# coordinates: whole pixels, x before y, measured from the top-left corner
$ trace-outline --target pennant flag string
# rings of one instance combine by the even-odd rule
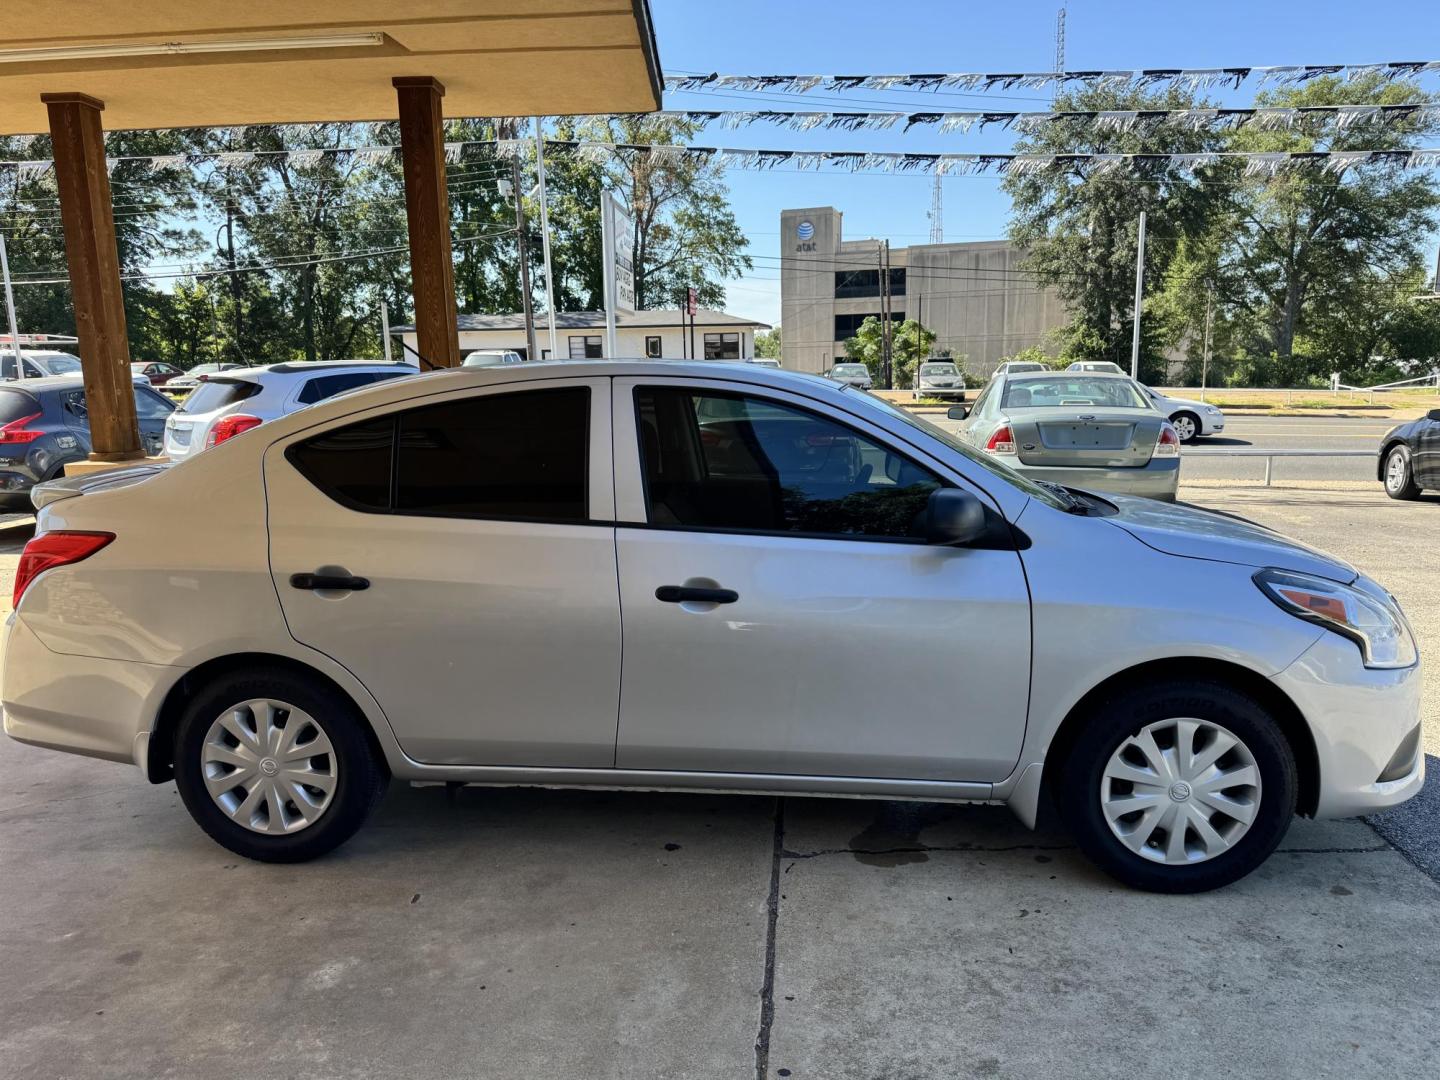
[[[1146,174],[1169,169],[1186,175],[1228,160],[1242,163],[1244,177],[1268,177],[1297,168],[1317,166],[1325,172],[1343,174],[1357,165],[1380,164],[1407,170],[1440,167],[1440,149],[1319,151],[1315,152],[1243,152],[1095,154],[969,154],[734,148],[668,144],[638,144],[546,139],[547,152],[567,154],[584,163],[604,164],[616,156],[645,155],[666,163],[686,161],[747,170],[767,170],[783,164],[808,170],[830,167],[859,172],[918,172],[960,176],[988,173],[1025,174],[1063,166],[1088,177],[1123,171]],[[396,146],[357,147],[108,158],[109,169],[134,162],[155,170],[189,166],[205,160],[242,168],[281,159],[298,166],[315,165],[324,155],[335,155],[355,164],[376,164],[399,155]],[[489,147],[498,159],[507,160],[526,154],[534,144],[529,140],[481,140],[446,143],[446,160],[460,163],[465,147]],[[53,167],[50,160],[0,161],[0,173],[9,171],[22,182],[45,176]]]
[[[1066,111],[850,112],[768,110],[737,111],[669,110],[649,115],[658,119],[684,122],[700,130],[715,124],[730,130],[763,123],[792,130],[888,130],[903,125],[904,132],[916,127],[936,127],[941,134],[965,133],[995,125],[1029,134],[1051,124],[1083,124],[1097,131],[1152,130],[1163,125],[1192,131],[1229,129],[1252,126],[1260,130],[1285,130],[1331,123],[1341,132],[1362,126],[1410,123],[1422,128],[1440,125],[1440,105],[1419,102],[1401,104],[1183,109],[1134,111]]]
[[[1171,85],[1194,90],[1220,86],[1237,88],[1248,79],[1256,78],[1258,85],[1298,85],[1322,76],[1337,75],[1349,81],[1364,77],[1376,77],[1386,82],[1440,72],[1440,60],[1354,64],[1259,66],[1190,69],[1184,68],[1004,73],[923,73],[854,75],[792,74],[672,74],[664,77],[664,89],[683,92],[714,90],[777,91],[802,94],[817,89],[828,91],[879,90],[980,92],[1021,88],[1040,90],[1069,85],[1097,86],[1113,88]]]

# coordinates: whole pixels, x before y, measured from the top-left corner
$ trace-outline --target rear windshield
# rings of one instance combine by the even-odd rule
[[[178,411],[182,413],[207,413],[223,408],[252,396],[260,391],[260,384],[245,380],[213,378],[200,384],[188,395]]]
[[[1090,406],[1149,409],[1149,404],[1129,379],[1123,379],[1088,376],[1082,373],[1044,378],[1029,378],[1006,384],[1002,408],[1060,408],[1070,406]]]
[[[36,398],[25,392],[0,387],[0,423],[9,423],[40,412],[41,408]]]
[[[862,364],[841,364],[835,366],[834,371],[841,374],[847,375],[866,374],[867,368]]]

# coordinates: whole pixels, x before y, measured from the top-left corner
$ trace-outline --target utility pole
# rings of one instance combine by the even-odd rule
[[[24,366],[22,358],[20,340],[17,327],[17,321],[4,234],[0,231],[0,279],[3,279],[3,289],[9,330],[16,368],[15,378],[21,380],[25,378]]]
[[[893,389],[891,318],[892,310],[889,277],[889,244],[887,239],[877,246],[877,258],[879,262],[879,271],[882,305],[882,336],[883,346],[882,379],[886,389]]]
[[[1142,210],[1139,219],[1137,245],[1136,276],[1130,373],[1132,378],[1138,378],[1138,368],[1141,334],[1141,321],[1143,298],[1146,224],[1146,212]]]
[[[1057,13],[1055,35],[1055,72],[1057,76],[1063,73],[1065,69],[1065,44],[1066,8],[1062,5]],[[1052,85],[1051,101],[1052,105],[1059,91],[1060,81],[1058,77]]]
[[[930,221],[930,234],[929,239],[931,244],[944,244],[942,175],[937,171],[933,179],[931,208],[929,213]]]
[[[392,361],[392,347],[388,314],[388,303],[382,296],[381,306],[382,340],[384,358],[387,363]]]
[[[523,190],[518,152],[512,159],[512,183],[515,205],[516,227],[523,311],[527,343],[527,359],[532,361],[538,359],[526,239],[526,226],[523,203]],[[512,140],[518,136],[518,122],[513,122],[509,133]]]
[[[1200,400],[1204,402],[1211,350],[1213,305],[1214,290],[1213,281],[1207,281],[1206,313],[1202,362],[1202,374]]]
[[[533,120],[540,208],[546,299],[547,322],[550,359],[558,359],[556,316],[554,297],[554,280],[551,257],[551,249],[548,216],[548,204],[541,118],[537,116]]]

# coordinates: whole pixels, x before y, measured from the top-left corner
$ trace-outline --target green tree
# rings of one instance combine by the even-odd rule
[[[915,371],[921,361],[930,356],[936,334],[912,318],[892,324],[891,351],[894,385],[895,389],[909,389],[913,384]],[[862,322],[855,335],[844,342],[846,357],[850,360],[865,363],[876,385],[883,385],[884,341],[883,323],[878,317],[869,316]]]
[[[780,360],[782,355],[782,329],[779,325],[768,331],[761,331],[755,335],[755,355],[760,358]]]
[[[1194,342],[1202,325],[1207,285],[1214,288],[1216,302],[1215,337],[1223,352],[1263,380],[1267,358],[1275,357],[1268,381],[1319,380],[1335,369],[1360,378],[1377,351],[1392,359],[1407,347],[1405,327],[1422,329],[1427,317],[1413,312],[1410,298],[1423,288],[1426,255],[1420,243],[1436,226],[1440,187],[1428,171],[1402,172],[1387,164],[1363,164],[1341,171],[1313,167],[1285,171],[1274,177],[1244,177],[1242,165],[1230,162],[1211,177],[1217,195],[1207,232],[1182,253],[1167,284],[1167,305]],[[1357,124],[1341,132],[1332,123],[1271,132],[1244,127],[1233,134],[1231,149],[1260,152],[1410,150],[1440,128],[1414,121],[1384,126]],[[1282,108],[1355,104],[1391,104],[1440,101],[1411,82],[1386,83],[1376,76],[1353,79],[1326,78],[1260,95],[1256,104]]]
[[[696,287],[701,306],[720,308],[725,300],[724,280],[752,267],[746,240],[731,209],[721,166],[682,155],[639,153],[621,149],[599,161],[587,155],[561,154],[546,157],[547,179],[558,307],[594,311],[603,305],[599,203],[601,191],[609,189],[629,211],[634,223],[636,301],[639,308],[660,308],[680,303],[688,287]],[[624,144],[681,145],[696,133],[694,125],[668,117],[628,116],[561,121],[555,133],[558,138]]]
[[[1003,186],[1015,205],[1009,237],[1028,251],[1026,265],[1039,281],[1055,289],[1070,307],[1071,320],[1060,336],[1060,354],[1069,358],[1114,360],[1127,366],[1132,333],[1138,220],[1141,210],[1147,213],[1146,294],[1156,291],[1165,279],[1179,239],[1202,232],[1209,225],[1213,190],[1195,178],[1170,169],[1139,177],[1127,169],[1093,169],[1085,176],[1072,169],[1057,167],[1010,173]],[[1152,154],[1197,153],[1218,149],[1220,135],[1142,120],[1125,129],[1104,128],[1081,119],[1049,123],[1016,142],[1018,154]],[[1195,108],[1206,104],[1176,88],[1161,93],[1091,87],[1057,98],[1055,111],[1115,111]],[[1173,328],[1165,322],[1142,320],[1142,368],[1151,370],[1173,339]]]

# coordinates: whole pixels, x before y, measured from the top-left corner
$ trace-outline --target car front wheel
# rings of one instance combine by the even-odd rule
[[[180,721],[175,746],[175,774],[178,790],[195,821],[217,842],[240,856],[267,862],[301,862],[329,852],[356,833],[378,803],[388,780],[384,765],[373,749],[354,706],[321,681],[284,669],[263,669],[224,675],[192,697]]]
[[[1384,486],[1387,495],[1393,499],[1402,500],[1412,500],[1417,498],[1422,490],[1414,481],[1409,449],[1403,445],[1397,445],[1390,450],[1385,459],[1384,474]]]
[[[1294,755],[1275,720],[1255,700],[1219,682],[1195,681],[1139,686],[1110,697],[1088,717],[1063,768],[1059,789],[1061,807],[1082,850],[1105,871],[1131,887],[1166,893],[1194,893],[1222,887],[1245,876],[1267,858],[1284,835],[1297,803],[1297,774]]]

